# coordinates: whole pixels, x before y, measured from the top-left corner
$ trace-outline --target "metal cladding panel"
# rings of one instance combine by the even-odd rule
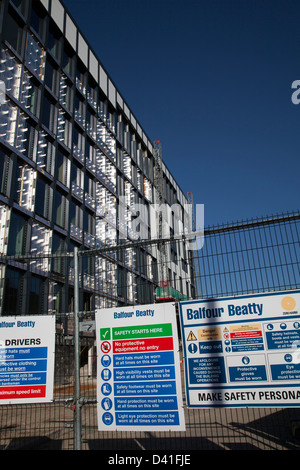
[[[89,70],[91,74],[98,83],[98,72],[99,70],[98,63],[97,59],[91,50],[89,50]]]
[[[59,0],[52,0],[51,9],[51,15],[53,19],[61,31],[63,32],[64,22],[64,8],[62,4],[61,4]]]
[[[46,9],[48,12],[49,10],[49,0],[40,0],[43,5]]]
[[[77,34],[77,30],[76,26],[67,13],[66,15],[66,19],[65,34],[66,38],[73,48],[75,50],[76,50]]]
[[[108,97],[112,105],[116,108],[116,89],[112,82],[109,79],[108,84]]]
[[[99,83],[102,90],[105,93],[106,97],[108,93],[107,89],[108,85],[108,78],[106,73],[100,65],[99,68]]]
[[[88,67],[88,47],[87,43],[80,33],[78,33],[78,54],[80,58],[86,67]]]

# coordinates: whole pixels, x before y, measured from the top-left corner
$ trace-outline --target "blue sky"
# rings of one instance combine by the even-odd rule
[[[300,4],[298,0],[64,0],[64,3],[151,140],[161,140],[163,159],[184,192],[192,191],[194,203],[205,204],[205,226],[274,214],[299,209],[299,189],[300,105],[294,105],[291,100],[293,80],[300,80],[300,30],[299,26]]]

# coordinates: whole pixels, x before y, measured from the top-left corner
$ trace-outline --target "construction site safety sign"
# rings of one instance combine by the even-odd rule
[[[34,403],[49,402],[53,400],[54,365],[55,343],[55,315],[33,316],[14,316],[0,317],[0,404]]]
[[[187,403],[189,407],[244,407],[248,406],[279,407],[287,406],[292,407],[300,406],[300,291],[286,291],[275,293],[225,298],[206,301],[189,301],[180,303],[180,314],[183,342]]]
[[[161,431],[172,430],[185,430],[182,396],[178,340],[175,304],[153,304],[147,305],[105,309],[96,311],[96,332],[98,361],[97,378],[98,430],[123,430],[136,431],[157,430]]]

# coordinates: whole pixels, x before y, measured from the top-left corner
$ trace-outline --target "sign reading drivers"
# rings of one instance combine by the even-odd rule
[[[55,346],[55,315],[34,315],[32,316],[14,316],[0,317],[0,404],[36,403],[53,401],[54,360]]]
[[[98,355],[97,380],[98,424],[98,430],[129,430],[133,431],[144,430],[185,430],[181,385],[179,353],[176,320],[175,304],[154,304],[128,307],[104,309],[96,312],[96,334]]]
[[[180,313],[185,361],[185,375],[187,395],[188,407],[240,407],[249,406],[278,407],[287,406],[291,407],[300,406],[300,291],[274,293],[203,301],[181,302]]]

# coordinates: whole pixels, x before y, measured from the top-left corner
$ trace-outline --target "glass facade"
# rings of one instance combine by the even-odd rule
[[[56,0],[1,0],[0,80],[4,83],[6,94],[0,109],[0,251],[5,255],[32,253],[60,253],[73,250],[75,246],[87,250],[113,243],[123,243],[151,237],[150,211],[156,201],[155,160],[151,143],[62,4]],[[162,280],[159,273],[159,253],[157,248],[129,248],[114,255],[86,257],[81,265],[83,294],[79,309],[89,309],[137,303],[152,303],[155,299],[155,289]],[[15,314],[65,312],[72,308],[73,300],[74,273],[72,263],[63,258],[47,259],[25,263],[10,262],[0,265],[1,287],[1,314]],[[169,260],[170,268],[169,280],[174,288],[180,289],[184,285],[184,294],[191,295],[193,286],[188,281],[186,261],[188,257],[183,244],[174,242]],[[186,199],[167,169],[164,174],[164,197],[167,204],[176,206],[175,217],[184,227],[184,206]],[[55,13],[55,6],[59,3],[63,12],[63,18]],[[138,220],[134,208],[138,203],[140,208]],[[170,220],[170,231],[174,228]]]

